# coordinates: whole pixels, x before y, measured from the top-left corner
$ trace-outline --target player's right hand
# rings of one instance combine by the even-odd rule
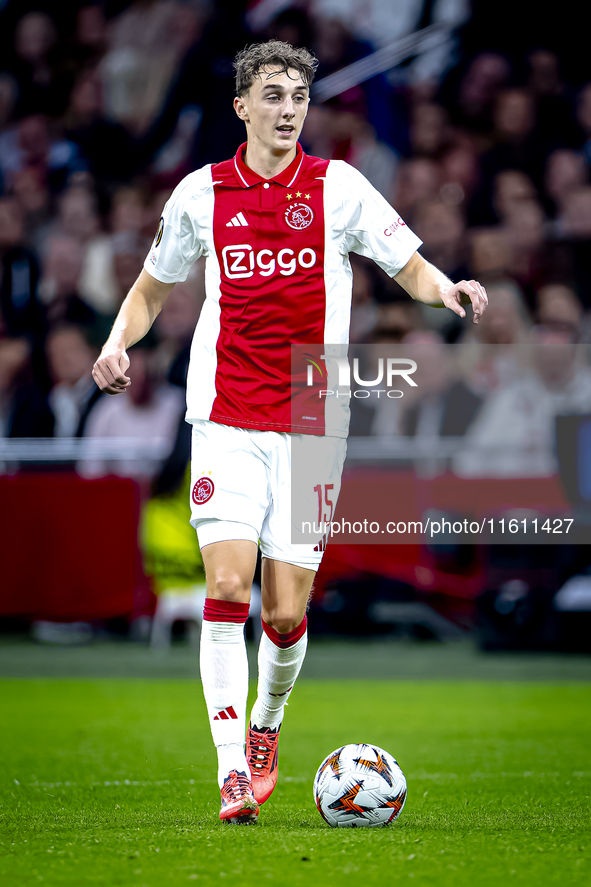
[[[129,357],[124,349],[116,348],[104,348],[100,356],[95,363],[92,371],[92,375],[98,387],[103,391],[112,395],[121,394],[130,386],[131,380],[125,374],[130,364]]]

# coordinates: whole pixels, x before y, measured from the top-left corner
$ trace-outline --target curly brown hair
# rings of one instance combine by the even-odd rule
[[[260,76],[260,71],[269,66],[279,66],[282,73],[286,73],[291,69],[297,70],[309,88],[313,80],[318,63],[314,55],[307,49],[294,47],[290,44],[277,40],[270,40],[264,43],[253,44],[240,51],[235,57],[233,65],[236,72],[236,95],[240,96],[247,93],[255,79]]]

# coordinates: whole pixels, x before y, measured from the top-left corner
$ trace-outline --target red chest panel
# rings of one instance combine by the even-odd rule
[[[211,414],[211,420],[232,424],[237,418],[243,427],[288,430],[290,426],[291,343],[323,343],[326,308],[324,274],[325,228],[323,198],[323,176],[327,162],[306,158],[295,185],[289,188],[271,180],[243,188],[237,179],[231,161],[215,166],[212,171],[214,182],[214,242],[220,269],[220,332],[217,345],[216,397]]]

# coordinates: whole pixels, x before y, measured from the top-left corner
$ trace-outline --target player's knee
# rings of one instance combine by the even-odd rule
[[[275,622],[274,627],[278,634],[288,634],[295,630],[301,621],[301,619],[293,618],[295,619],[281,619]]]
[[[208,595],[215,599],[238,603],[247,603],[250,599],[250,588],[241,578],[239,574],[235,573],[223,573],[225,574],[215,576],[207,581]]]
[[[265,619],[266,622],[280,634],[288,634],[295,630],[301,623],[303,617],[298,613],[292,612],[294,613],[279,613],[270,617],[269,619]]]

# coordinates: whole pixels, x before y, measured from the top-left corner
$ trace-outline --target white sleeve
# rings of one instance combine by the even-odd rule
[[[343,210],[346,222],[345,242],[346,250],[373,259],[389,276],[394,277],[407,263],[423,242],[407,227],[396,211],[359,171],[342,161],[332,161],[330,167],[335,168],[335,179],[342,190]]]
[[[206,167],[191,174],[180,182],[165,205],[154,240],[144,263],[144,268],[151,276],[164,283],[175,283],[185,281],[193,264],[204,252],[204,245],[200,236],[200,229],[196,213],[194,212],[195,204],[211,184],[211,176],[210,167]]]

